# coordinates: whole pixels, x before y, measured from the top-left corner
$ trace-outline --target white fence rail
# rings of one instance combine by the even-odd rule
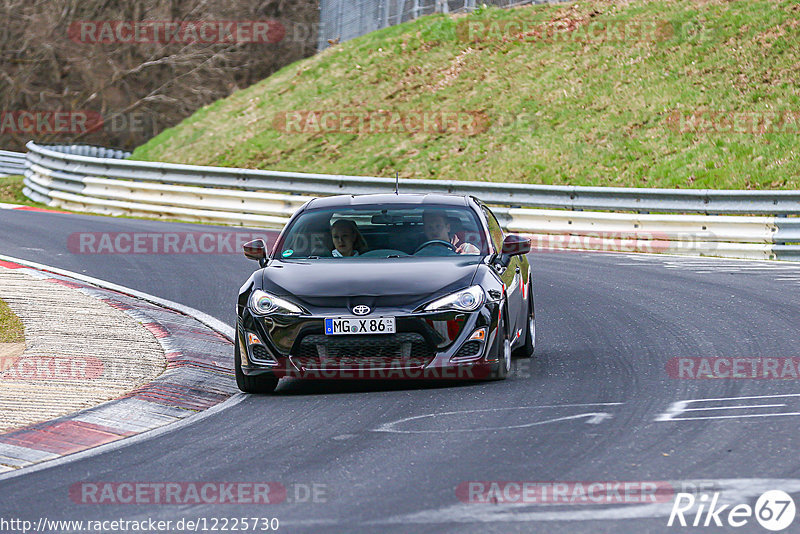
[[[0,150],[0,176],[18,175],[22,175],[25,169],[26,154],[1,150]]]
[[[655,252],[745,258],[800,260],[800,218],[787,216],[800,214],[800,191],[730,191],[599,188],[424,180],[405,180],[400,184],[403,192],[449,192],[474,195],[493,205],[507,230],[532,235],[535,250],[568,249]],[[44,147],[29,142],[25,178],[25,192],[31,199],[61,208],[115,215],[145,216],[227,224],[280,228],[311,195],[376,193],[394,191],[394,179],[373,177],[341,176],[182,165],[124,160],[128,154],[92,147],[95,156],[84,155],[87,147]],[[653,211],[718,212],[738,215],[688,215],[574,211],[577,205],[617,211],[632,211],[646,206]],[[516,206],[558,207],[563,209],[529,209]]]

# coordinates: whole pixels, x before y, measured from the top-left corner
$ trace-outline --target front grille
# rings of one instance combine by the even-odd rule
[[[324,335],[309,335],[302,339],[291,355],[293,361],[305,370],[318,369],[402,369],[421,368],[428,364],[435,355],[434,350],[429,347],[422,335],[415,333],[399,333],[391,335],[328,336]]]
[[[264,346],[259,344],[255,344],[251,346],[252,359],[255,361],[270,362],[270,363],[275,362],[274,358],[272,357]]]
[[[265,347],[261,345],[254,345],[250,348],[252,348],[253,357],[257,359],[265,360],[270,359],[269,355]]]
[[[469,341],[463,345],[451,359],[457,359],[473,357],[479,355],[481,351],[482,342],[476,341]]]

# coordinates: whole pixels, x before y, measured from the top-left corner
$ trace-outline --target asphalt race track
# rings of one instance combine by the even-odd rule
[[[193,425],[107,452],[0,482],[0,515],[37,521],[41,518],[82,520],[277,517],[283,532],[661,532],[697,530],[666,526],[672,501],[655,505],[595,503],[579,504],[463,503],[455,489],[470,481],[586,482],[595,481],[670,481],[674,488],[711,487],[738,502],[751,504],[767,488],[800,493],[800,393],[797,379],[681,379],[669,377],[666,364],[673,357],[800,357],[800,267],[765,263],[616,254],[562,252],[531,254],[537,310],[537,355],[531,364],[517,359],[513,376],[505,382],[444,383],[283,381],[275,395],[251,397]],[[67,249],[67,237],[74,232],[232,231],[228,228],[97,217],[0,210],[0,253],[83,273],[188,305],[232,325],[236,291],[256,265],[240,255],[74,254]],[[74,484],[89,482],[279,482],[288,489],[287,502],[271,505],[225,504],[140,505],[75,503],[68,492]],[[752,519],[736,532],[767,532]]]

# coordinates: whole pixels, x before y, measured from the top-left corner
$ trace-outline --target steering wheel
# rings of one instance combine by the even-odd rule
[[[413,254],[415,255],[423,249],[429,246],[437,245],[440,246],[444,246],[455,252],[456,250],[455,246],[451,243],[447,241],[441,240],[429,240],[417,247]]]

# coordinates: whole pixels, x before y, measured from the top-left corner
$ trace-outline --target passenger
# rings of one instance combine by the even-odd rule
[[[423,211],[423,230],[426,241],[444,241],[453,245],[455,252],[459,254],[480,254],[479,248],[473,244],[468,242],[462,242],[457,235],[451,233],[451,227],[445,212],[440,211]]]
[[[332,252],[333,257],[344,257],[357,256],[365,251],[367,247],[366,241],[359,231],[355,222],[351,220],[341,219],[335,222],[331,227],[331,235],[333,240],[334,248]]]

